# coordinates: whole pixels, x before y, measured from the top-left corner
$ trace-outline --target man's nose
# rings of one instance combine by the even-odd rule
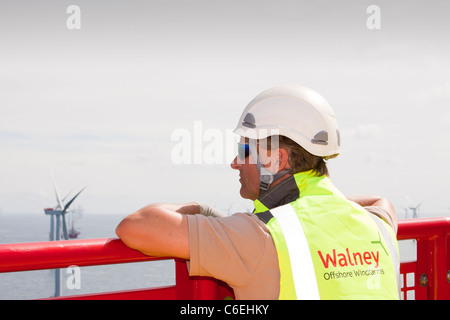
[[[242,163],[239,163],[238,158],[238,156],[236,156],[233,161],[232,161],[230,165],[232,169],[238,170],[242,167]]]

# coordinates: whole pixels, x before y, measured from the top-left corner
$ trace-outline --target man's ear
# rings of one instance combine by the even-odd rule
[[[289,159],[289,155],[288,151],[284,148],[279,148],[278,151],[278,171],[287,170],[285,169],[290,169]]]

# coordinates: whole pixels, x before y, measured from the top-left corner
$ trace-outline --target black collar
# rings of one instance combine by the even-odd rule
[[[270,189],[262,193],[258,199],[262,204],[270,210],[271,209],[294,201],[299,198],[300,192],[296,183],[294,175],[292,175],[277,185]]]

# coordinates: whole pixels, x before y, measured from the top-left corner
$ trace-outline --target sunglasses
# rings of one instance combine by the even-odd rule
[[[242,144],[238,143],[238,155],[240,159],[240,160],[244,161],[250,154],[250,148],[248,144]]]

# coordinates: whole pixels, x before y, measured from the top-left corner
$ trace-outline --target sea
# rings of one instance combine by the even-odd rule
[[[175,264],[171,259],[162,261],[155,261],[84,267],[80,268],[78,285],[68,285],[73,281],[68,281],[73,275],[62,268],[62,296],[66,296],[93,293],[164,286],[175,284]],[[0,300],[16,300],[35,299],[53,297],[55,292],[54,283],[54,270],[31,271],[4,273],[0,273]],[[25,214],[21,213],[0,213],[0,244],[49,241],[49,235],[50,217],[42,213]],[[78,239],[112,238],[116,236],[114,231],[116,226],[127,215],[115,214],[90,214],[86,213],[75,224],[76,229],[80,231]],[[399,241],[399,246],[401,261],[416,261],[416,242],[412,240]]]
[[[74,273],[68,273],[66,269],[62,269],[62,291],[60,295],[64,296],[154,287],[171,285],[175,284],[175,265],[172,259],[162,261],[155,261],[108,265],[84,267],[79,268],[79,282],[75,285],[73,279]],[[31,271],[4,273],[0,273],[0,300],[23,300],[53,297],[55,292],[54,281],[54,270]],[[49,241],[50,217],[43,213],[25,214],[0,213],[0,244]],[[78,239],[110,238],[115,237],[115,229],[118,224],[126,215],[114,214],[90,214],[86,213],[75,223],[75,228],[80,232]]]

